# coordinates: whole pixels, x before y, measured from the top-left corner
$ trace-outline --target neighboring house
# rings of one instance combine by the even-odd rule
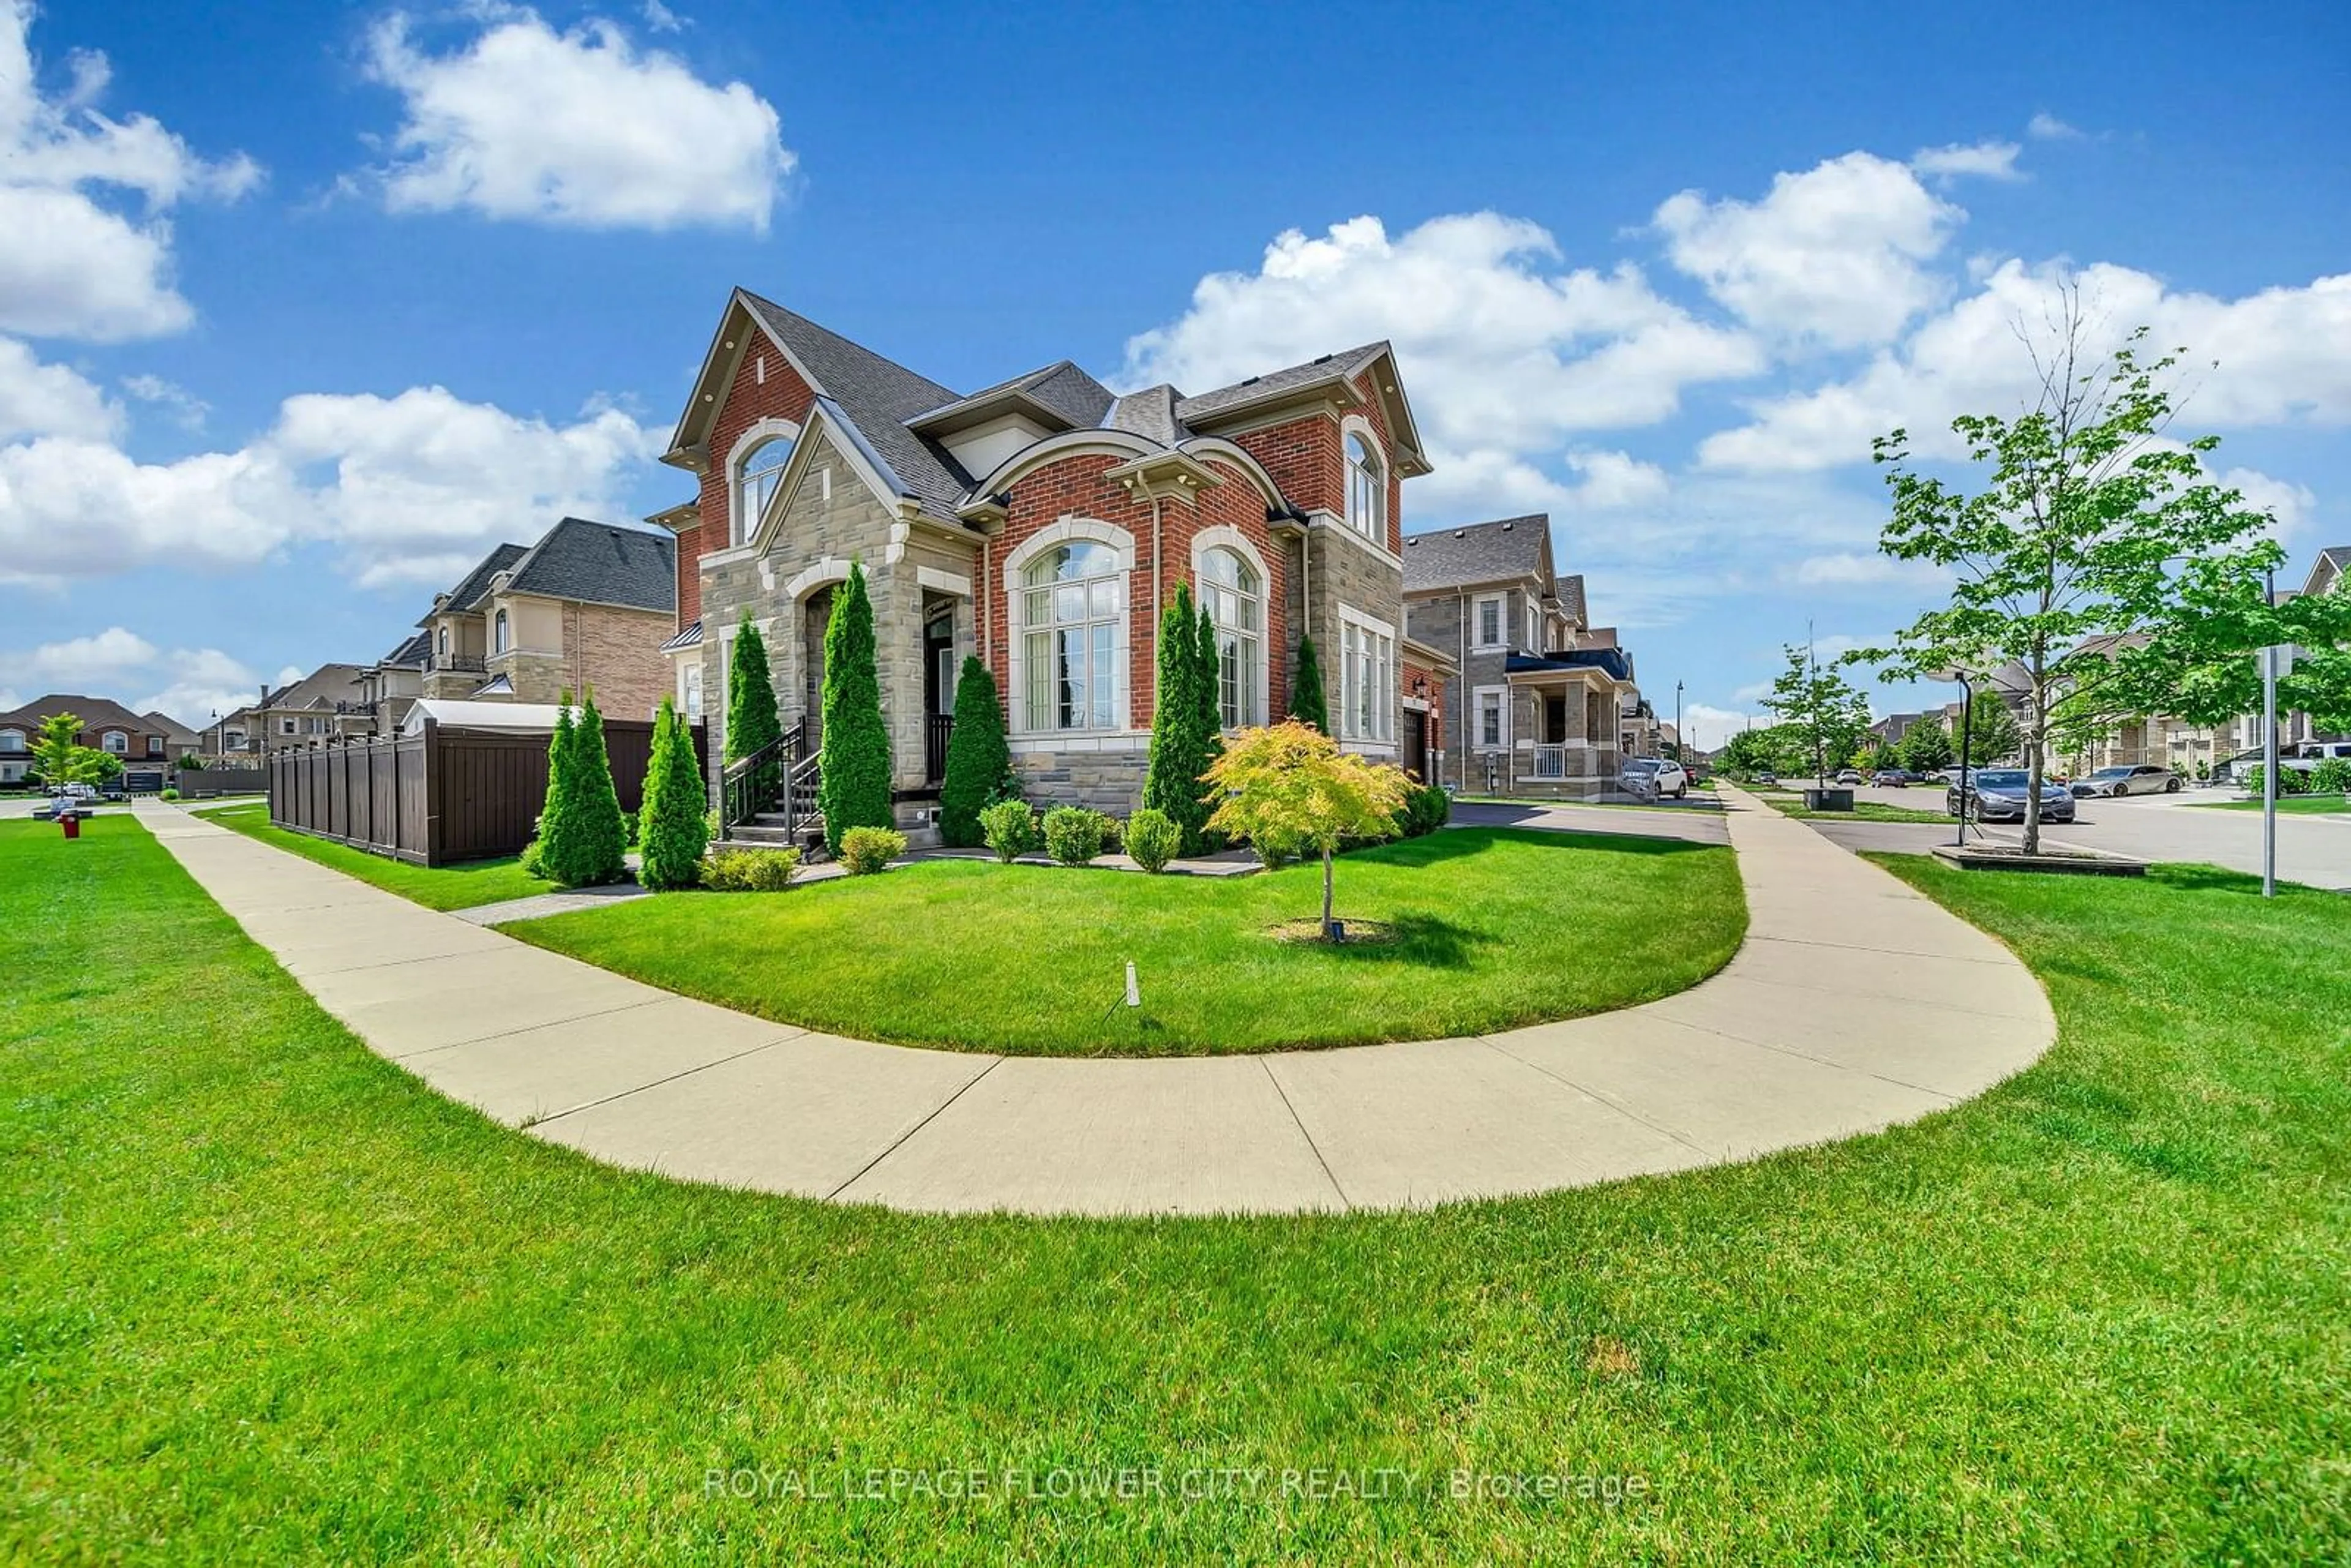
[[[1258,725],[1286,713],[1300,635],[1316,640],[1337,737],[1351,749],[1386,759],[1408,757],[1415,716],[1441,701],[1435,680],[1416,703],[1404,632],[1400,482],[1428,468],[1389,345],[1370,343],[1194,395],[1165,384],[1118,396],[1066,360],[965,395],[739,288],[728,299],[664,461],[698,476],[698,497],[655,517],[679,542],[672,692],[711,726],[709,756],[723,755],[727,655],[746,617],[761,627],[787,729],[819,749],[824,631],[838,587],[862,561],[872,605],[900,823],[917,828],[932,817],[962,659],[975,654],[990,668],[1005,698],[1013,760],[1030,798],[1129,811],[1140,798],[1154,708],[1158,616],[1179,583],[1190,583],[1217,625],[1226,725]]]
[[[368,667],[344,663],[329,663],[296,681],[266,692],[252,708],[243,710],[223,727],[239,730],[245,737],[246,756],[321,745],[336,739],[373,733],[374,714],[359,695],[358,686]]]
[[[379,736],[397,733],[410,710],[423,697],[432,643],[432,633],[420,629],[358,676],[359,701],[370,711],[372,733]]]
[[[554,704],[561,695],[592,688],[601,710],[620,717],[647,718],[671,686],[671,667],[661,645],[677,631],[676,541],[666,534],[566,517],[532,547],[501,543],[449,592],[436,597],[433,610],[419,623],[424,642],[416,696]]]
[[[187,727],[161,713],[140,714],[110,699],[78,695],[51,694],[0,716],[0,785],[22,785],[45,719],[59,714],[73,714],[82,722],[78,744],[110,754],[123,762],[131,788],[162,789],[164,774],[183,752],[198,748],[197,737]]]
[[[1549,517],[1538,514],[1411,535],[1403,540],[1406,629],[1413,643],[1449,657],[1440,735],[1447,781],[1458,788],[1558,798],[1595,799],[1614,790],[1625,755],[1653,755],[1659,737],[1653,715],[1639,695],[1630,655],[1618,645],[1614,629],[1589,626],[1583,578],[1555,571]]]
[[[1869,726],[1867,732],[1876,743],[1885,746],[1898,746],[1910,728],[1927,716],[1917,713],[1898,713],[1883,716]]]

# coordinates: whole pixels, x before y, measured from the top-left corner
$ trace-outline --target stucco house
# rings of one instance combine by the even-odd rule
[[[1414,534],[1402,539],[1406,629],[1415,643],[1449,653],[1454,665],[1442,705],[1446,781],[1459,789],[1544,798],[1598,799],[1616,791],[1623,756],[1655,749],[1650,716],[1637,689],[1633,661],[1612,629],[1590,626],[1583,576],[1556,571],[1549,515],[1536,514]]]
[[[649,519],[675,532],[678,630],[668,644],[674,695],[711,726],[710,757],[723,755],[727,658],[745,619],[759,626],[796,756],[819,753],[823,634],[837,588],[861,561],[871,590],[901,826],[921,831],[933,818],[961,661],[975,653],[990,668],[1004,697],[1014,759],[1030,798],[1130,811],[1141,793],[1153,713],[1158,616],[1179,583],[1189,583],[1219,628],[1225,723],[1259,725],[1286,713],[1301,635],[1317,641],[1337,737],[1352,750],[1408,762],[1437,685],[1409,655],[1404,629],[1401,481],[1428,469],[1392,349],[1372,342],[1195,394],[1165,384],[1119,395],[1066,360],[968,393],[943,385],[760,297],[737,288],[727,299],[664,461],[697,477],[695,499]]]
[[[425,642],[419,690],[402,695],[439,699],[502,700],[543,704],[592,687],[600,709],[617,716],[648,718],[670,686],[670,668],[661,647],[676,629],[676,543],[668,534],[566,517],[530,547],[508,542],[496,546],[416,623]]]

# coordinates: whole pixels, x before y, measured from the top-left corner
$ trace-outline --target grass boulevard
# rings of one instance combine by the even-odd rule
[[[1388,924],[1393,942],[1341,946],[1271,940],[1269,930],[1319,908],[1320,865],[1214,881],[941,859],[771,895],[668,894],[506,926],[507,934],[680,993],[811,1029],[895,1042],[1031,1054],[1192,1054],[1466,1035],[1619,1008],[1684,989],[1727,963],[1744,932],[1745,908],[1730,851],[1661,840],[1465,828],[1347,854],[1337,874],[1342,917]],[[1137,965],[1145,1004],[1135,1016],[1115,1003],[1128,959]]]
[[[112,817],[71,845],[38,824],[0,823],[8,1002],[0,1018],[0,1558],[15,1561],[1157,1560],[1516,1561],[1935,1559],[2339,1561],[2351,1547],[2341,1469],[2351,1364],[2351,904],[2296,889],[2266,904],[2232,874],[2167,866],[2142,883],[1962,874],[1917,858],[1881,863],[2012,945],[2050,987],[2062,1039],[2044,1061],[1980,1099],[1907,1129],[1732,1167],[1437,1212],[1233,1221],[947,1220],[804,1203],[622,1174],[490,1124],[365,1051],[214,906],[132,818]]]

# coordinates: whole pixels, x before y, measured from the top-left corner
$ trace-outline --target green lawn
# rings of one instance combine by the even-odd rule
[[[2049,984],[2063,1035],[2048,1059],[1984,1098],[1915,1128],[1721,1170],[1420,1214],[1225,1221],[952,1219],[840,1208],[613,1173],[444,1102],[329,1020],[128,818],[99,818],[79,843],[0,822],[0,1562],[2341,1562],[2351,1553],[2351,901],[2295,891],[2265,905],[2234,875],[2164,867],[2144,882],[1959,873],[1919,860],[1889,864],[2018,947]],[[803,1500],[788,1488],[887,1466],[1050,1473],[1056,1465],[1269,1471],[1199,1500]],[[1454,1500],[1452,1471],[1639,1477],[1634,1500]],[[1280,1471],[1395,1466],[1419,1473],[1385,1499],[1285,1492]],[[709,1495],[709,1471],[766,1469],[766,1498]]]
[[[1339,916],[1392,923],[1402,939],[1383,946],[1276,942],[1266,928],[1320,911],[1320,863],[1222,881],[938,860],[772,894],[674,894],[504,927],[508,934],[675,991],[812,1029],[900,1042],[1036,1054],[1178,1054],[1444,1037],[1607,1009],[1684,989],[1727,962],[1744,932],[1744,903],[1729,851],[1645,838],[1464,828],[1343,856],[1336,871]],[[1136,962],[1144,1007],[1116,1008],[1128,959]]]
[[[1875,801],[1857,800],[1851,812],[1810,810],[1804,808],[1802,794],[1760,791],[1754,791],[1758,798],[1787,816],[1801,819],[1952,824],[1955,819],[1946,810],[1892,806]]]
[[[435,910],[455,910],[559,891],[556,883],[525,873],[515,857],[501,857],[434,868],[408,863],[271,825],[266,801],[198,810],[196,814],[255,839],[302,856]]]
[[[2343,814],[2351,811],[2351,798],[2341,795],[2280,796],[2276,803],[2280,814]],[[2194,803],[2201,809],[2257,811],[2262,810],[2262,800],[2255,800]]]

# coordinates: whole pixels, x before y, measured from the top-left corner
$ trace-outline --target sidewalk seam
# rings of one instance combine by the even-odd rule
[[[1331,1168],[1325,1156],[1306,1127],[1270,1063],[1272,1053],[1259,1053],[1256,1059],[1309,1149],[1312,1153],[1345,1212],[1354,1212],[1356,1206]]]
[[[998,1055],[913,1126],[875,1155],[848,1177],[824,1195],[827,1202],[837,1199],[841,1194],[909,1141],[960,1099],[1005,1061],[1005,1057]]]

